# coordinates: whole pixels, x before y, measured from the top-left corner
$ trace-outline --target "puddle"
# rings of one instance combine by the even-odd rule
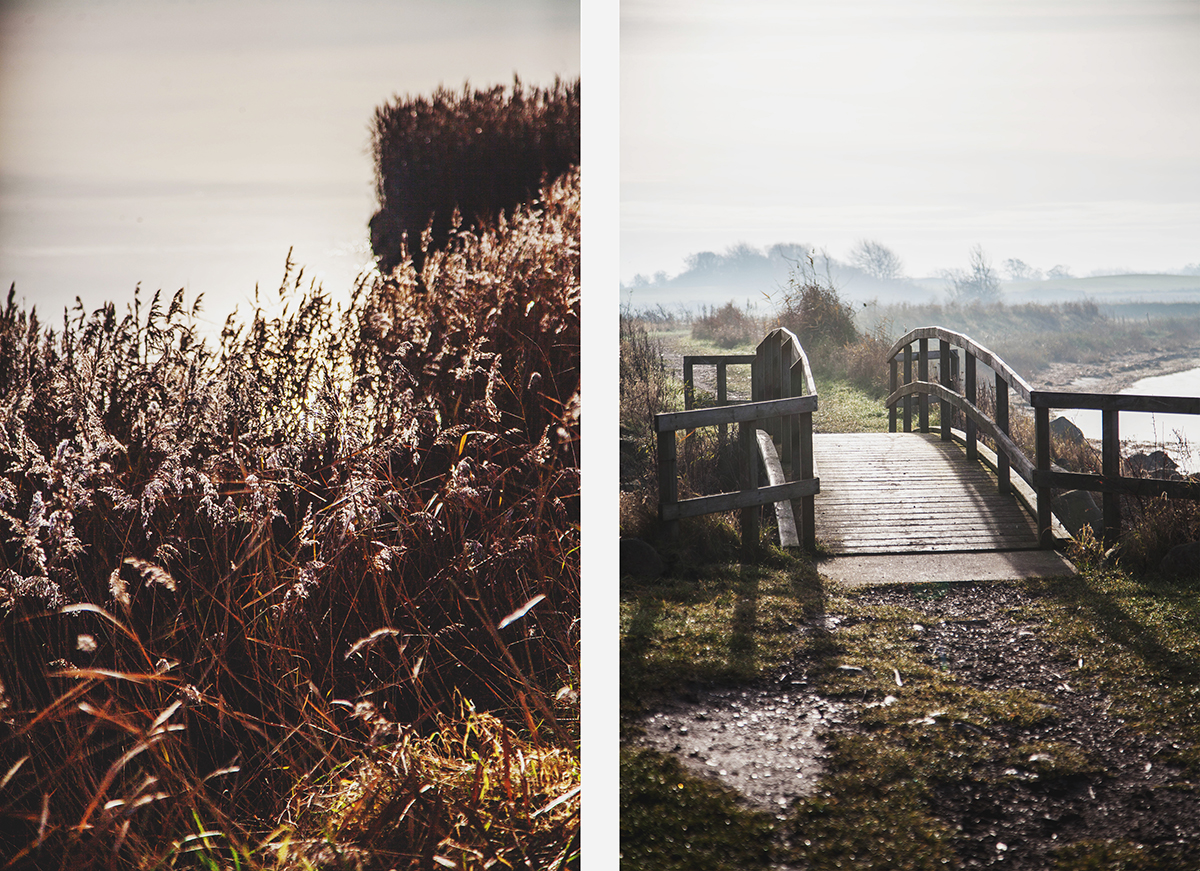
[[[831,725],[841,721],[846,706],[802,690],[781,688],[725,689],[700,693],[696,702],[677,701],[666,705],[642,720],[644,735],[638,742],[661,752],[674,754],[694,774],[716,779],[741,793],[751,804],[777,813],[787,808],[794,800],[811,794],[823,770],[821,734]]]

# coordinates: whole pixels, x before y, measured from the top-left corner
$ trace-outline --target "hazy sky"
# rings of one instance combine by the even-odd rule
[[[0,0],[0,280],[45,309],[82,294],[88,304],[129,296],[138,280],[146,290],[205,292],[210,313],[223,320],[223,302],[247,298],[256,282],[277,287],[289,245],[296,245],[295,259],[342,288],[368,257],[366,223],[375,207],[368,130],[374,108],[397,94],[427,93],[438,87],[508,85],[516,72],[528,84],[550,84],[556,75],[571,79],[580,74],[579,0],[245,0]]]
[[[1195,0],[782,0],[623,0],[621,8],[621,276],[681,271],[685,254],[724,249],[735,243],[805,242],[842,258],[859,238],[877,239],[894,249],[912,277],[966,264],[970,247],[980,243],[995,263],[1017,257],[1043,270],[1064,263],[1077,275],[1113,267],[1162,272],[1200,261],[1200,3]]]

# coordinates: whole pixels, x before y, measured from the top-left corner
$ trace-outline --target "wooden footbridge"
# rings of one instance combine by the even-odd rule
[[[804,548],[828,558],[821,568],[829,576],[852,583],[947,580],[990,580],[1067,574],[1075,569],[1054,550],[1069,537],[1050,509],[1054,491],[1078,489],[1103,493],[1103,537],[1114,540],[1120,530],[1119,493],[1200,499],[1200,484],[1121,476],[1118,413],[1138,411],[1200,414],[1200,398],[1035,391],[997,355],[962,334],[934,326],[911,331],[890,350],[889,433],[813,433],[812,416],[819,401],[808,358],[796,337],[785,329],[771,330],[753,355],[684,357],[685,411],[657,415],[661,519],[672,534],[680,518],[740,508],[744,545],[757,544],[760,508],[773,505],[783,546]],[[680,500],[677,491],[677,433],[705,426],[727,427],[738,424],[743,469],[740,491]],[[1069,473],[1051,464],[1050,409],[1097,408],[1103,419],[1102,474]],[[1011,437],[1009,407],[1012,393],[1033,412],[1036,447],[1031,461]],[[693,372],[696,365],[717,366],[716,407],[695,409]],[[731,365],[751,365],[751,402],[728,403],[725,370]],[[985,413],[980,404],[979,364],[991,375],[986,386],[994,413]],[[930,431],[930,402],[938,403],[938,429]],[[996,447],[994,451],[979,441],[982,434]],[[760,465],[768,481],[760,487]]]

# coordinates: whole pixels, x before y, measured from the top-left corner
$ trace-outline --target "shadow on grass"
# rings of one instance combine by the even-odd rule
[[[688,775],[676,759],[652,751],[621,748],[620,838],[622,867],[634,869],[738,869],[767,867],[772,857],[775,832],[770,816],[741,807],[734,793]]]
[[[753,683],[794,659],[800,647],[808,645],[812,633],[800,634],[800,625],[825,611],[825,594],[820,578],[808,560],[791,558],[776,551],[763,553],[762,563],[717,562],[690,566],[675,576],[650,580],[624,579],[622,586],[621,688],[622,728],[620,815],[622,867],[674,869],[736,869],[769,867],[780,847],[775,818],[742,805],[735,792],[689,774],[675,757],[639,747],[630,742],[637,718],[662,698],[692,694],[704,687]]]
[[[1200,637],[1200,579],[1175,582],[1151,575],[1137,578],[1097,573],[1085,574],[1074,577],[1031,582],[1029,589],[1084,621],[1105,643],[1115,643],[1135,657],[1149,673],[1168,684],[1192,686],[1200,683],[1200,646],[1193,640]]]
[[[622,712],[630,718],[658,699],[685,694],[700,687],[750,683],[789,663],[811,636],[799,634],[799,626],[825,611],[826,596],[820,578],[807,559],[770,550],[759,563],[716,562],[689,570],[682,575],[650,579],[625,578],[622,583],[622,627],[620,653]]]

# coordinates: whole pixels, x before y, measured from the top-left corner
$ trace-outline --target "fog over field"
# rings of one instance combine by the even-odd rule
[[[664,270],[650,276],[639,274],[622,284],[621,303],[634,309],[664,308],[680,310],[722,305],[728,301],[768,308],[780,300],[793,276],[810,275],[836,288],[845,300],[862,305],[917,304],[946,301],[957,297],[955,280],[965,273],[973,252],[964,250],[961,260],[931,276],[914,277],[906,273],[903,257],[875,240],[862,240],[842,258],[805,244],[774,244],[761,249],[741,242],[720,252],[706,251],[688,254],[681,272],[670,276]],[[1170,272],[1137,273],[1126,270],[1099,270],[1089,275],[1075,275],[1069,265],[1058,262],[1046,269],[1012,257],[997,263],[980,245],[981,264],[997,282],[995,298],[986,300],[1012,304],[1060,302],[1086,298],[1109,304],[1151,301],[1170,303],[1200,302],[1200,263],[1185,264]],[[883,258],[883,262],[871,262],[870,253]]]
[[[1200,259],[1200,166],[1194,158],[1200,135],[1200,54],[1200,4],[1175,0],[1044,0],[927,0],[923,2],[750,0],[735,7],[712,0],[631,0],[622,5],[621,278],[626,286],[661,272],[673,277],[688,271],[688,257],[744,244],[762,251],[780,242],[801,242],[844,262],[860,239],[876,240],[898,253],[910,278],[930,278],[967,265],[970,249],[980,244],[998,270],[1014,258],[1047,272],[1064,264],[1072,274],[1177,272]]]

